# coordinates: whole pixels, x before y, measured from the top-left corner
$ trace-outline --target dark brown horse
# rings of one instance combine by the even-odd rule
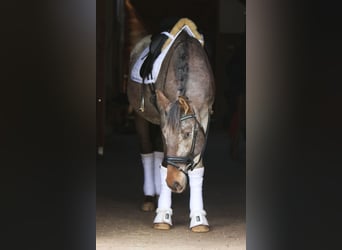
[[[203,206],[202,189],[204,170],[202,158],[207,136],[215,93],[213,73],[206,53],[203,47],[204,42],[199,35],[194,24],[190,19],[182,18],[171,31],[163,47],[165,57],[160,66],[160,70],[153,83],[138,83],[130,78],[127,88],[128,99],[136,115],[137,131],[139,138],[144,140],[147,145],[148,123],[160,125],[162,136],[164,158],[160,170],[161,181],[160,186],[160,194],[158,202],[157,214],[154,220],[154,229],[169,229],[172,224],[171,217],[172,213],[171,204],[171,192],[180,193],[184,191],[187,185],[187,175],[189,179],[190,195],[190,228],[195,232],[205,232],[209,230],[209,226]],[[137,61],[141,59],[141,54],[151,44],[151,36],[147,36],[136,45],[131,54],[130,63],[130,73]],[[143,154],[149,154],[152,149],[141,147]]]

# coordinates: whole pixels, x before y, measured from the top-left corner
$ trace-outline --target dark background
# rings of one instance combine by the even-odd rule
[[[2,51],[1,130],[1,223],[3,231],[1,244],[3,249],[95,249],[96,116],[96,1],[78,1],[3,2],[1,10]],[[318,3],[310,1],[253,1],[247,4],[247,211],[247,249],[337,249],[340,244],[341,222],[340,168],[341,164],[341,64],[340,7],[331,2]]]

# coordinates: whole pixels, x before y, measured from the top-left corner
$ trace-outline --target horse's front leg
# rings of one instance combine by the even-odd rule
[[[172,192],[171,190],[166,183],[167,169],[166,167],[161,166],[160,168],[161,186],[161,190],[160,195],[158,201],[158,207],[156,211],[156,215],[153,224],[154,222],[154,227],[155,229],[168,230],[172,225],[172,218],[171,220],[172,212],[171,206],[172,200]]]
[[[203,201],[202,190],[204,170],[204,167],[201,163],[200,166],[191,171],[188,172],[189,179],[190,193],[190,219],[191,219],[190,223],[190,227],[193,232],[209,232],[209,225],[206,216],[206,211],[204,210]]]

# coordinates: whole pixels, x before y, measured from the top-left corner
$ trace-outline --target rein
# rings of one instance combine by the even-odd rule
[[[194,162],[195,154],[194,156],[194,151],[195,149],[197,136],[199,128],[201,125],[197,119],[195,113],[187,115],[181,117],[179,121],[183,121],[187,119],[195,119],[195,125],[193,129],[193,136],[191,148],[189,152],[186,157],[167,156],[167,154],[164,158],[164,161],[169,165],[173,166],[173,167],[187,175],[189,170],[193,170],[198,164],[201,160],[203,154],[206,147],[208,132],[209,125],[210,121],[210,114],[208,117],[207,131],[205,132],[203,128],[203,132],[205,135],[205,142],[201,151],[199,159],[197,162]],[[186,164],[186,165],[185,169],[181,168],[178,164]]]

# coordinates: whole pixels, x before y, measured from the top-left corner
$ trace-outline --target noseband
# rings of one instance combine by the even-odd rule
[[[204,145],[198,161],[194,162],[195,155],[194,154],[197,137],[199,128],[201,125],[197,119],[195,113],[187,115],[181,117],[179,121],[183,121],[189,119],[195,119],[195,125],[193,128],[193,136],[191,148],[188,154],[184,157],[168,156],[166,155],[164,158],[165,163],[174,167],[186,175],[190,169],[192,171],[197,165],[200,161],[202,156],[202,154],[205,148],[205,143]],[[186,165],[185,169],[181,168],[178,164],[186,164]],[[207,135],[203,128],[203,133],[205,133],[205,142],[206,144]],[[209,125],[209,119],[208,121],[208,127]]]

